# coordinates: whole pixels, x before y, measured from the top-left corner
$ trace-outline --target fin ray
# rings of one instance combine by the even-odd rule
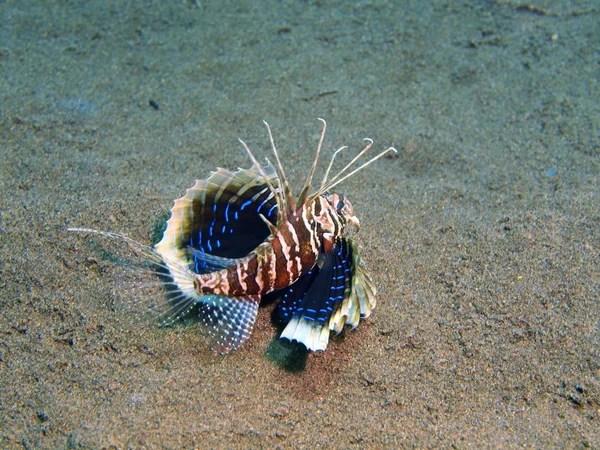
[[[207,338],[212,349],[223,355],[237,349],[251,336],[258,311],[258,299],[250,296],[238,297],[229,297],[221,295],[206,295],[201,298],[199,310],[199,315],[205,327]]]

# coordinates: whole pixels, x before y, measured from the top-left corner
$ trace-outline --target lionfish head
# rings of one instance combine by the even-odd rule
[[[342,225],[341,235],[348,234],[346,233],[351,230],[358,232],[360,228],[360,223],[358,218],[354,214],[354,210],[353,206],[346,196],[334,193],[332,194],[328,194],[324,196],[327,201],[336,213]]]

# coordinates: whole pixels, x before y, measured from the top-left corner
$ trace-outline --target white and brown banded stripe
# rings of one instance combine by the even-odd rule
[[[295,213],[280,230],[272,243],[273,251],[272,255],[275,259],[275,273],[269,275],[274,278],[274,289],[279,289],[288,286],[294,282],[314,265],[318,257],[318,245],[314,245],[318,240],[312,212],[309,207],[305,206]]]
[[[319,242],[313,212],[307,207],[303,207],[287,221],[269,243],[260,246],[242,262],[217,272],[199,276],[201,294],[216,294],[232,296],[251,295],[262,295],[293,284],[300,276],[313,267],[317,260],[319,251]]]

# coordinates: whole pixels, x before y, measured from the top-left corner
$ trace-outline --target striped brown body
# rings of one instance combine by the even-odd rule
[[[275,233],[239,262],[220,271],[196,276],[195,288],[199,295],[214,294],[233,296],[247,295],[258,301],[262,295],[290,286],[301,276],[314,267],[323,248],[342,235],[348,208],[337,212],[330,199],[338,202],[339,196],[334,196],[321,196],[310,202],[302,205],[288,216],[280,225]]]

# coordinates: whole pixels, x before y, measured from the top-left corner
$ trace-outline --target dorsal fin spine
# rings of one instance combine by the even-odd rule
[[[284,216],[285,200],[280,189],[275,189],[273,185],[270,181],[268,176],[263,169],[260,163],[256,159],[247,145],[242,139],[238,138],[238,139],[245,149],[249,156],[253,164],[258,170],[264,179],[270,190],[273,192],[277,199],[277,203],[279,206],[277,209],[277,224],[280,224],[285,218]]]
[[[364,154],[370,149],[373,144],[373,140],[368,138],[363,139],[369,143],[342,169],[328,182],[322,184],[319,190],[323,189],[324,186],[327,186],[332,184],[350,167]],[[335,156],[335,152],[332,159],[332,161]]]
[[[283,192],[282,197],[284,201],[284,208],[281,208],[287,213],[291,213],[296,209],[295,204],[283,166],[281,163],[274,141],[270,127],[267,122],[263,120],[263,124],[264,123],[268,131],[269,137],[271,144],[273,153],[275,157],[277,163],[283,186]]]
[[[306,181],[302,190],[299,196],[297,204],[301,205],[304,204],[309,196],[309,191],[311,187],[312,179],[314,175],[318,161],[319,156],[324,139],[327,126],[326,121],[321,118],[317,118],[323,123],[323,127],[322,131],[313,163],[310,171]],[[315,197],[311,196],[311,200]]]
[[[334,161],[338,153],[348,148],[347,146],[342,146],[334,152],[331,159],[321,184],[320,189],[324,186],[326,185],[328,176],[331,170]]]
[[[369,160],[347,174],[340,178],[363,154],[371,148],[373,142],[369,137],[364,139],[369,142],[366,147],[349,163],[336,175],[331,180],[327,182],[326,179],[329,169],[328,170],[321,186],[317,191],[310,196],[309,201],[313,200],[328,190],[336,186],[342,182],[390,152],[398,153],[394,147],[390,147]],[[332,160],[335,156],[342,148],[335,152],[332,158]]]

